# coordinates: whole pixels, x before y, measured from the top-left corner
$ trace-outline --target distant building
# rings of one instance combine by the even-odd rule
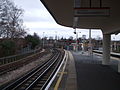
[[[82,39],[86,39],[86,35],[82,35]]]

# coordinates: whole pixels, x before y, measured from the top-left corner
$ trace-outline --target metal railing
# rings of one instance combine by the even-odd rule
[[[20,54],[18,54],[14,55],[1,58],[0,59],[0,65],[6,64],[12,62],[13,62],[26,57],[33,54],[37,53],[37,52],[41,51],[41,48],[38,49],[34,50],[33,50]]]
[[[111,53],[109,54],[113,57],[120,58],[120,53],[109,52]],[[101,54],[103,53],[103,51],[97,50],[93,50],[93,52]]]

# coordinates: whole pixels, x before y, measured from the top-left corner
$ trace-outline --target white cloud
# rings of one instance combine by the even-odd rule
[[[50,22],[46,22],[42,21],[44,22],[40,21],[42,22],[26,22],[24,23],[27,27],[32,28],[60,28],[62,27],[54,23]]]
[[[120,42],[120,33],[116,35],[114,34],[111,35],[111,39],[114,40],[119,40]]]
[[[30,29],[29,33],[31,33],[31,34],[35,32],[39,34],[42,37],[44,31],[46,34],[46,36],[51,36],[53,35],[54,37],[56,31],[58,35],[58,36],[63,37],[61,36],[65,37],[74,36],[75,38],[75,34],[73,32],[75,31],[71,28],[66,27],[62,26],[61,26],[57,24],[56,23],[52,17],[49,13],[45,8],[41,2],[39,1],[41,0],[14,0],[15,2],[18,6],[18,7],[22,7],[25,11],[24,16],[23,20],[24,18],[24,25],[26,25],[26,27]],[[87,39],[89,35],[87,34],[89,34],[88,30],[84,29],[77,29],[77,31],[82,32],[79,35],[80,38],[83,35],[87,35]],[[92,37],[94,38],[98,36],[102,36],[102,32],[100,31],[92,31]]]
[[[33,21],[33,18],[35,22],[35,20],[40,21],[50,21],[54,22],[54,19],[50,16],[48,12],[45,11],[40,9],[41,10],[37,9],[32,9],[28,11],[25,11],[25,13],[24,18],[25,16],[24,20],[25,19],[27,18],[31,20],[31,17]]]

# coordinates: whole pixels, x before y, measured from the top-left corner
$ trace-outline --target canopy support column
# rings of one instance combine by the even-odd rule
[[[102,64],[105,65],[109,65],[110,61],[110,49],[111,35],[109,34],[103,34],[103,59]]]

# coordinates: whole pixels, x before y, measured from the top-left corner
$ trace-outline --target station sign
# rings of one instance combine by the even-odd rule
[[[77,17],[105,17],[110,16],[110,8],[106,7],[108,8],[74,8],[75,13],[74,16]]]

